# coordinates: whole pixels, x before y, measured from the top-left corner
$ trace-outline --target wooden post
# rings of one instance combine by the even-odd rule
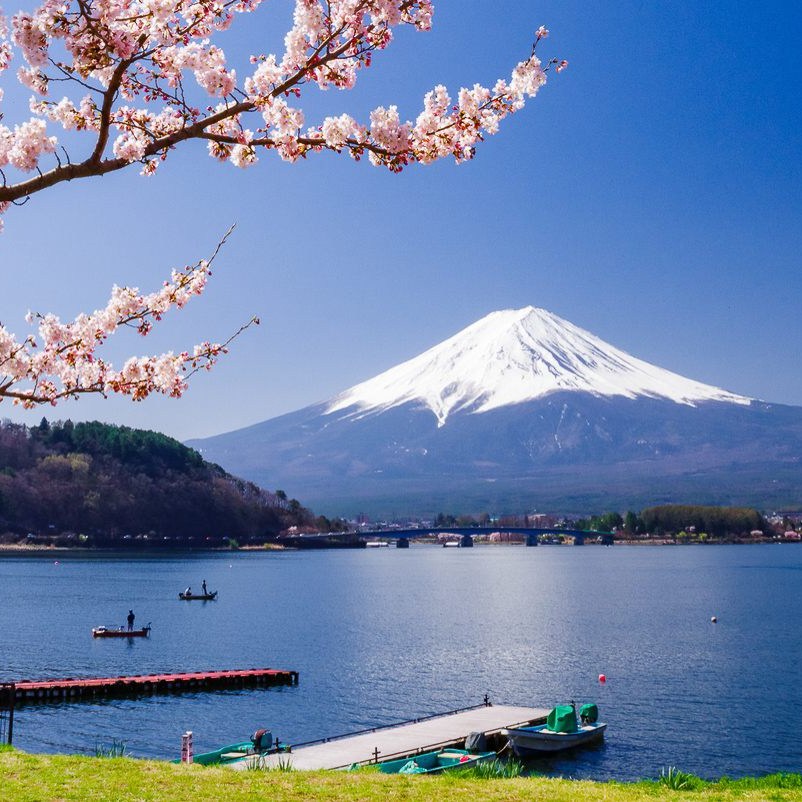
[[[14,714],[16,695],[16,688],[13,682],[11,683],[8,689],[9,697],[9,711],[8,730],[7,743],[12,746],[13,740],[13,734]]]
[[[190,764],[193,763],[193,735],[192,731],[187,731],[182,735],[181,756],[181,762]]]
[[[16,697],[16,687],[14,682],[9,683],[0,683],[0,713],[5,705],[8,712],[7,742],[10,746],[13,742],[13,731],[14,713]]]

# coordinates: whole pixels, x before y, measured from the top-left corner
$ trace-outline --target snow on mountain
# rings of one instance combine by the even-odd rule
[[[461,411],[478,413],[534,400],[558,391],[586,392],[596,396],[664,399],[695,407],[699,402],[712,401],[749,405],[752,399],[685,378],[636,358],[548,311],[529,306],[522,309],[497,311],[488,315],[452,337],[414,358],[345,391],[333,399],[326,409],[326,415],[348,410],[347,417],[361,417],[412,402],[430,408],[441,427],[451,414]]]

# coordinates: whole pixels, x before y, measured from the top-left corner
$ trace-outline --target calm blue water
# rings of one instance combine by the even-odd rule
[[[122,738],[133,756],[177,758],[182,731],[194,730],[197,752],[242,739],[259,727],[268,727],[284,741],[297,742],[479,703],[486,692],[496,702],[548,707],[564,700],[596,701],[609,725],[604,745],[537,768],[572,777],[631,779],[656,776],[667,765],[708,777],[802,770],[798,741],[781,725],[794,721],[802,703],[802,548],[797,546],[606,548],[486,546],[470,550],[414,545],[409,549],[133,557],[69,556],[0,557],[0,679],[90,676],[267,666],[300,671],[299,687],[20,707],[15,720],[15,745],[30,751],[94,753],[96,747]],[[150,640],[92,640],[91,626],[123,623],[130,606],[138,623],[154,623]],[[176,593],[190,583],[198,591],[202,578],[221,595],[215,603],[180,603]]]

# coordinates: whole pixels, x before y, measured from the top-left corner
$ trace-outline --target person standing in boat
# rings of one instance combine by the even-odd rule
[[[203,595],[208,595],[207,586],[205,579],[202,582],[202,591]]]
[[[135,616],[133,610],[129,610],[127,618],[128,631],[132,631],[134,626]]]

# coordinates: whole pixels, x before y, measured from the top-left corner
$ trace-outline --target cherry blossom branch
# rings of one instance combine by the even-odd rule
[[[16,13],[10,27],[0,10],[0,77],[18,55],[24,62],[16,78],[36,95],[29,101],[30,118],[9,124],[0,105],[0,219],[11,205],[24,205],[32,195],[66,181],[99,176],[139,164],[143,175],[152,175],[173,149],[190,140],[205,140],[210,156],[243,168],[258,161],[258,152],[272,151],[289,163],[318,151],[343,152],[396,172],[413,163],[425,164],[449,156],[460,162],[473,158],[477,143],[498,131],[501,121],[518,110],[544,86],[549,69],[563,70],[567,62],[551,59],[544,67],[535,50],[549,32],[542,27],[536,32],[530,55],[490,89],[478,84],[460,90],[454,102],[443,85],[428,92],[416,121],[402,121],[396,106],[374,108],[366,125],[345,114],[326,117],[318,126],[307,126],[303,110],[292,105],[308,87],[353,89],[360,69],[370,68],[374,54],[390,45],[396,27],[406,24],[424,32],[432,26],[433,0],[296,0],[283,55],[252,55],[252,72],[241,82],[212,37],[232,25],[235,15],[254,12],[262,0],[42,0],[36,11]],[[202,292],[224,237],[211,258],[177,271],[159,292],[143,295],[135,288],[114,287],[107,307],[63,325],[55,315],[37,315],[39,334],[19,341],[0,324],[0,396],[27,407],[92,393],[120,393],[140,400],[155,392],[178,397],[186,390],[188,377],[212,366],[234,338],[259,320],[253,318],[223,344],[204,342],[189,352],[130,358],[119,371],[95,354],[98,348],[120,327],[133,327],[146,336],[163,314]],[[47,126],[52,124],[83,133],[89,147],[84,158],[73,158]],[[74,93],[55,101],[47,95],[53,85]]]
[[[255,317],[241,327],[223,343],[204,342],[187,351],[129,358],[119,371],[112,364],[97,356],[97,350],[121,327],[134,327],[140,335],[147,336],[158,321],[172,308],[182,308],[193,297],[202,294],[211,273],[211,266],[230,233],[231,228],[220,241],[210,257],[173,273],[160,290],[143,296],[135,287],[114,287],[107,306],[88,315],[82,314],[66,325],[53,314],[29,314],[28,323],[38,319],[38,339],[31,334],[20,342],[0,324],[0,402],[6,397],[28,409],[45,403],[54,405],[64,398],[76,398],[81,395],[119,393],[139,402],[154,392],[178,398],[186,391],[188,379],[202,369],[209,370],[240,334],[260,320]]]
[[[356,159],[366,152],[371,163],[397,171],[412,163],[426,163],[451,155],[459,162],[472,158],[477,143],[498,130],[499,123],[537,93],[551,65],[560,71],[567,65],[552,58],[544,68],[534,49],[549,33],[542,27],[536,32],[530,56],[516,66],[509,81],[500,80],[490,89],[477,85],[460,91],[455,104],[440,85],[427,94],[418,120],[402,122],[395,106],[379,107],[370,114],[370,125],[362,125],[346,114],[325,118],[318,127],[304,129],[304,112],[288,103],[308,85],[349,89],[355,85],[358,71],[371,65],[373,53],[390,45],[395,27],[406,24],[425,31],[432,25],[432,0],[296,0],[292,27],[285,37],[285,54],[250,57],[255,70],[240,83],[221,49],[210,42],[211,35],[232,25],[235,14],[255,11],[261,0],[200,1],[187,6],[182,0],[67,0],[63,7],[48,0],[31,15],[21,12],[13,16],[11,42],[5,21],[0,15],[0,73],[9,66],[14,44],[28,65],[18,71],[19,79],[44,99],[31,101],[32,118],[11,128],[0,124],[0,169],[9,166],[16,174],[0,186],[0,214],[11,204],[64,181],[102,175],[139,163],[143,174],[151,175],[174,148],[191,139],[206,139],[210,156],[244,168],[257,161],[257,150],[274,150],[283,160],[292,161],[318,151],[348,152]],[[42,169],[41,162],[56,149],[58,138],[45,133],[48,121],[95,135],[89,156]],[[65,97],[56,102],[46,99],[50,81],[65,81],[90,92],[79,100]],[[194,74],[198,101],[185,93],[184,74]],[[218,98],[218,104],[200,113],[201,96]],[[254,132],[248,129],[246,119],[261,118]],[[66,61],[56,58],[56,44],[67,53]],[[90,93],[101,92],[99,106]],[[114,130],[118,134],[107,154]]]

